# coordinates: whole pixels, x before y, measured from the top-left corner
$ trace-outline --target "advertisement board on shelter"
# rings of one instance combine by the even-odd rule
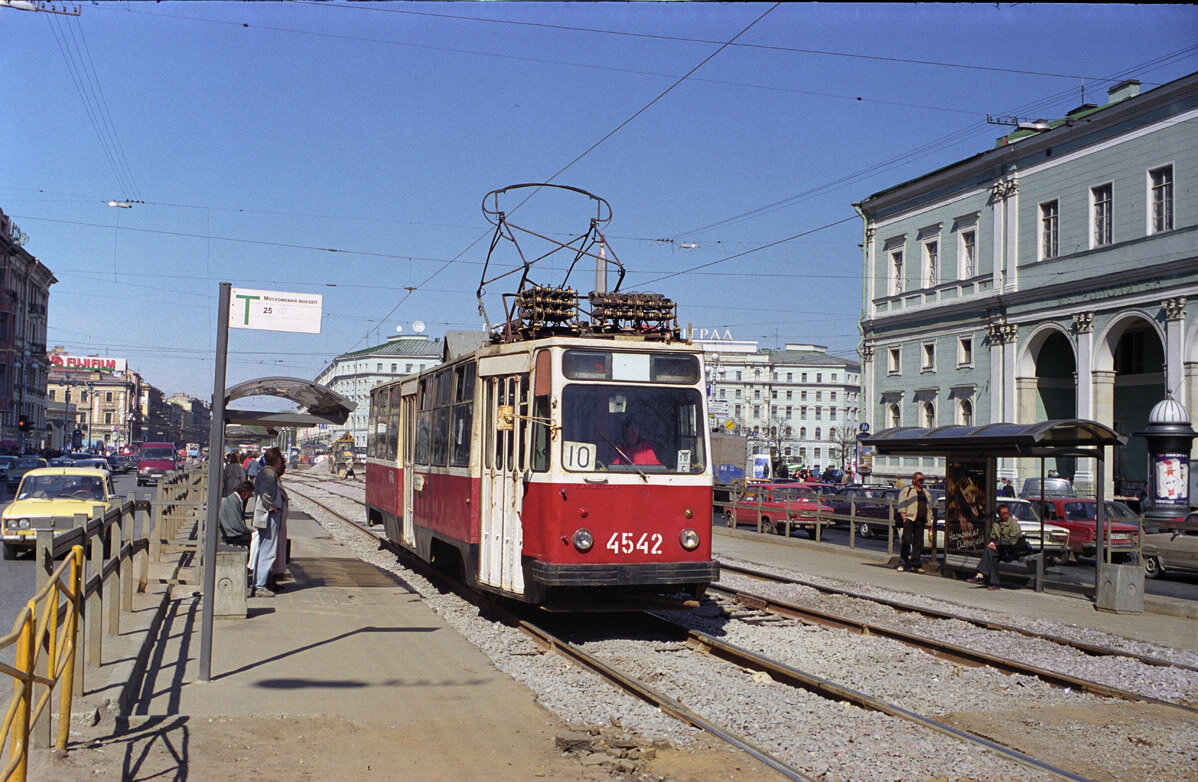
[[[946,471],[946,489],[944,521],[948,553],[977,554],[984,546],[987,530],[986,508],[988,491],[991,485],[987,478],[987,467],[985,462],[949,462]]]

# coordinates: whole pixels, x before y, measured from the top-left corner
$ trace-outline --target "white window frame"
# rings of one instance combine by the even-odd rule
[[[969,368],[974,366],[973,347],[973,335],[958,336],[957,368]],[[968,343],[968,352],[966,349],[966,343]]]
[[[933,288],[939,285],[941,281],[940,266],[941,251],[939,234],[927,239],[922,242],[921,287],[928,288]]]
[[[893,346],[887,348],[887,376],[894,376],[902,374],[902,367],[901,346]]]
[[[978,276],[979,244],[979,232],[976,218],[968,221],[958,219],[957,223],[958,229],[957,251],[958,263],[958,280],[967,280]],[[968,237],[972,237],[972,242],[967,241]],[[972,247],[972,256],[969,252]]]
[[[887,407],[886,412],[886,416],[888,424],[888,428],[894,428],[902,426],[901,406],[897,402],[892,402]]]
[[[1175,224],[1175,165],[1170,162],[1147,170],[1146,177],[1147,196],[1146,201],[1146,235],[1153,235],[1172,231]],[[1168,172],[1167,192],[1166,198],[1161,200],[1165,207],[1164,213],[1160,226],[1157,221],[1157,193],[1158,187],[1153,180],[1154,175],[1164,171]]]
[[[1059,250],[1060,204],[1059,199],[1053,199],[1039,204],[1037,247],[1038,258],[1042,261],[1059,257]],[[1049,221],[1051,217],[1052,230],[1051,235],[1051,248],[1046,246],[1050,237],[1050,233],[1046,226]]]
[[[955,407],[955,424],[965,426],[973,426],[976,419],[974,405],[972,399],[966,398],[962,398],[957,400]],[[967,405],[969,409],[969,415],[967,419],[964,410]]]
[[[892,296],[898,296],[903,294],[904,290],[904,270],[903,266],[904,258],[904,247],[899,247],[888,252],[889,272],[889,294]]]
[[[920,420],[925,428],[936,428],[936,404],[931,400],[925,400],[920,405]]]
[[[936,342],[934,341],[921,343],[920,358],[921,372],[935,372],[936,368]]]
[[[1114,243],[1113,236],[1113,212],[1114,206],[1112,181],[1090,187],[1089,193],[1090,215],[1090,245],[1091,249],[1108,246]],[[1099,198],[1104,191],[1109,195],[1109,200],[1100,203]]]

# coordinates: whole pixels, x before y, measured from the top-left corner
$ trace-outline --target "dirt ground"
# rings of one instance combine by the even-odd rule
[[[586,733],[547,736],[545,751],[534,757],[494,759],[470,757],[470,743],[454,742],[456,752],[447,753],[435,748],[409,746],[391,730],[316,718],[279,720],[240,717],[208,719],[198,726],[183,716],[133,718],[118,731],[111,723],[88,730],[86,738],[75,737],[66,755],[39,749],[31,759],[29,779],[68,782],[79,780],[156,780],[284,782],[382,780],[459,781],[476,778],[481,762],[487,769],[487,780],[561,779],[600,782],[604,780],[668,780],[680,782],[708,782],[712,780],[762,780],[780,778],[775,772],[715,742],[704,748],[681,750],[661,746],[607,747],[603,736],[590,736],[593,746],[573,747],[574,742],[586,744]]]

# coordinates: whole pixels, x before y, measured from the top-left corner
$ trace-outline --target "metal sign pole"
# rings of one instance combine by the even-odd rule
[[[211,677],[211,661],[215,590],[215,567],[220,493],[222,484],[225,413],[226,377],[231,284],[223,281],[219,287],[218,326],[210,434],[209,433],[207,512],[204,534],[204,548],[202,594],[202,617],[199,680],[208,682]]]

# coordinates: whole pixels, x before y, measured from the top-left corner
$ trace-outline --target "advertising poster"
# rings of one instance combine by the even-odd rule
[[[946,470],[946,488],[944,525],[947,536],[947,551],[951,554],[979,554],[985,544],[987,528],[986,508],[988,491],[991,484],[987,480],[986,462],[948,462]]]
[[[1152,453],[1150,459],[1152,464],[1150,472],[1150,507],[1158,511],[1166,510],[1183,516],[1188,514],[1190,509],[1189,496],[1189,479],[1190,467],[1188,454],[1180,453]]]

